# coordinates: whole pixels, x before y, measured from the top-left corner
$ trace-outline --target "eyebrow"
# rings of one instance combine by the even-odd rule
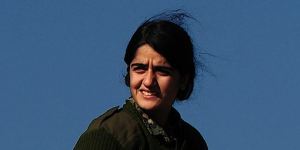
[[[154,66],[154,69],[157,70],[168,70],[173,71],[176,70],[172,67],[166,66]],[[134,63],[129,66],[133,67],[137,67],[146,68],[149,66],[147,64],[139,63]]]
[[[134,67],[141,67],[146,68],[148,66],[146,64],[140,63],[134,63],[129,66]]]

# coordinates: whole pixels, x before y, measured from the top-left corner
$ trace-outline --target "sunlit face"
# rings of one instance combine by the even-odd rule
[[[130,78],[130,88],[132,96],[136,102],[142,109],[150,111],[169,111],[176,97],[180,84],[180,76],[178,71],[170,65],[164,57],[155,51],[152,47],[146,44],[139,47],[136,52],[135,56],[130,65],[130,70],[129,74]]]

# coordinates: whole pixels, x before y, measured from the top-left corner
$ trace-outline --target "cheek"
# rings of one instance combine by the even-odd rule
[[[162,91],[163,92],[167,95],[176,95],[178,91],[179,87],[179,81],[175,79],[171,78],[169,79],[167,79],[160,81],[161,85],[160,83],[160,87]]]
[[[141,80],[140,78],[139,80],[139,77],[131,73],[130,72],[129,80],[130,78],[129,83],[131,89],[139,88],[141,83],[142,83]]]

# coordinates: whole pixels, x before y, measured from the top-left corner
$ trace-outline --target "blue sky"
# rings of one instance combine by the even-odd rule
[[[183,118],[199,130],[205,138],[211,150],[263,150],[267,149],[280,150],[294,150],[299,149],[300,129],[299,108],[300,72],[299,68],[300,62],[300,2],[295,0],[280,1],[276,0],[239,0],[225,1],[219,0],[211,1],[173,0],[159,1],[131,0],[133,1],[118,0],[105,2],[93,0],[86,1],[80,0],[0,0],[0,106],[1,128],[0,141],[2,149],[36,149],[51,150],[72,149],[81,133],[85,130],[91,120],[99,115],[112,106],[121,105],[129,95],[128,89],[123,82],[123,76],[126,70],[123,55],[128,41],[135,29],[143,20],[164,10],[176,9],[181,8],[193,15],[199,22],[189,21],[189,31],[194,41],[198,53],[203,50],[216,56],[204,56],[204,60],[212,74],[207,73],[197,78],[194,93],[189,102],[175,104]]]

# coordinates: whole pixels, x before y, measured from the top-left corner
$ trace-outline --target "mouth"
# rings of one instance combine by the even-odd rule
[[[141,92],[143,96],[147,98],[151,98],[158,97],[158,92],[146,90],[140,89],[139,91]]]

